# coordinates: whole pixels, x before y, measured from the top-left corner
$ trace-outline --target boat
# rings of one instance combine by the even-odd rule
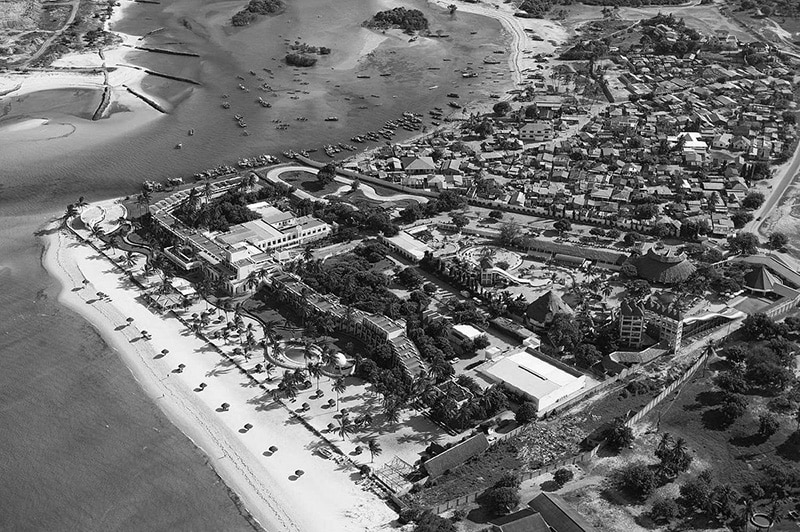
[[[461,74],[463,78],[475,78],[478,76],[477,72],[465,72]]]
[[[366,75],[357,75],[357,78],[362,79],[368,79],[372,76]]]
[[[222,103],[222,107],[225,109],[229,109],[230,107],[230,103],[226,101]]]
[[[448,102],[448,104],[450,107],[457,108],[461,108],[462,106],[456,102],[452,101],[450,102]]]
[[[452,98],[459,98],[459,95],[456,93],[449,93],[448,92],[447,97]]]
[[[240,121],[243,119],[243,116],[239,114],[235,114],[234,117],[235,120]]]
[[[326,121],[338,121],[339,119],[338,117],[334,116],[330,116],[323,119]]]
[[[493,59],[487,58],[486,57],[483,61],[484,64],[500,64],[501,61]]]
[[[438,85],[436,85],[428,87],[429,90],[433,90],[438,88]]]
[[[388,77],[392,75],[391,73],[381,73],[380,76],[384,77]]]
[[[188,133],[189,136],[193,136],[194,134],[194,129],[190,129],[189,128]]]
[[[175,149],[181,149],[182,147],[182,143],[179,143],[175,145]]]

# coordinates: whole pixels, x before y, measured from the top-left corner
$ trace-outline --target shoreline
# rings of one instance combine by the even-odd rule
[[[140,302],[138,289],[120,285],[121,272],[115,267],[108,272],[109,261],[87,244],[79,242],[73,234],[62,228],[44,237],[43,267],[62,286],[57,300],[86,319],[118,354],[143,390],[165,413],[171,422],[205,454],[214,470],[239,498],[242,505],[257,523],[268,530],[316,531],[331,530],[373,530],[393,519],[395,514],[374,494],[361,490],[338,465],[313,455],[313,447],[319,440],[301,424],[293,423],[289,411],[262,397],[268,394],[256,387],[208,344],[192,334],[186,334],[184,327],[174,315],[153,313]],[[277,458],[270,458],[265,450],[274,443],[279,449]],[[98,290],[109,294],[111,302],[94,300]],[[223,402],[232,404],[230,412],[220,413],[215,407]],[[315,501],[315,511],[312,515],[302,510],[309,500]],[[153,341],[145,341],[137,336],[142,329],[149,331]],[[307,472],[301,478],[292,478],[292,472],[299,468]],[[200,392],[195,387],[201,381],[208,382],[208,388]],[[169,356],[161,356],[156,352],[169,345]],[[186,365],[185,371],[178,373],[173,369],[180,362]],[[132,325],[124,326],[127,315],[136,319]],[[244,423],[252,423],[253,429],[242,432]],[[83,287],[83,279],[90,279],[90,285]]]

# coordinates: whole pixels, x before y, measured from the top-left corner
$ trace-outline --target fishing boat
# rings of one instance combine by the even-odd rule
[[[448,92],[447,97],[452,98],[459,98],[459,95],[456,93],[449,93]]]
[[[362,79],[368,79],[372,76],[366,75],[357,75],[357,78]]]
[[[189,136],[193,136],[194,134],[194,129],[190,129],[189,128],[188,133]]]
[[[338,121],[339,119],[338,117],[334,116],[330,116],[323,119],[326,121]]]
[[[182,149],[182,143],[179,143],[175,145],[175,149]]]
[[[230,103],[226,101],[222,103],[222,107],[225,109],[229,109],[230,107]]]
[[[461,105],[456,102],[452,101],[448,102],[448,104],[450,107],[457,108],[457,109],[462,107]]]

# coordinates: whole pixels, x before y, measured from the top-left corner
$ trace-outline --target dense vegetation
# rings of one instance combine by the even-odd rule
[[[317,61],[316,57],[312,57],[304,54],[290,53],[285,56],[285,62],[289,65],[294,66],[309,67],[315,65]]]
[[[428,28],[428,22],[423,13],[416,9],[408,9],[404,7],[397,7],[390,10],[381,11],[377,13],[368,21],[365,24],[369,27],[380,29],[397,28],[410,32],[424,30]]]
[[[235,26],[244,26],[249,24],[255,20],[258,15],[266,15],[275,13],[281,10],[284,5],[282,0],[250,0],[247,6],[242,10],[236,13],[232,18],[232,24]]]
[[[203,202],[203,197],[198,189],[192,189],[189,198],[172,213],[180,220],[188,226],[206,228],[213,231],[227,231],[233,225],[257,219],[259,215],[248,209],[247,204],[253,202],[252,195],[239,190],[230,191],[218,198]]]
[[[740,4],[740,8],[746,11],[759,9],[762,15],[767,16],[795,17],[800,16],[800,5],[794,0],[742,0]]]

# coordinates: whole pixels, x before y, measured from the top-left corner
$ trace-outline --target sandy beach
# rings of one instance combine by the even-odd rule
[[[193,334],[172,314],[160,315],[143,305],[138,290],[122,271],[90,246],[81,242],[70,232],[61,229],[46,237],[43,265],[63,285],[58,300],[86,318],[118,353],[147,394],[155,401],[173,423],[206,453],[214,469],[239,496],[247,509],[266,530],[315,531],[377,530],[396,517],[382,499],[353,481],[360,476],[352,465],[326,460],[313,452],[322,441],[296,420],[284,406],[275,402],[212,346]],[[229,411],[219,411],[223,402],[231,404]],[[107,293],[108,298],[98,299],[97,292]],[[267,451],[272,445],[279,449],[274,454]],[[186,365],[181,372],[175,371],[179,364]],[[202,391],[198,386],[202,381],[208,385]],[[110,202],[104,205],[110,211],[115,208]],[[133,271],[141,270],[141,258]],[[252,424],[251,430],[242,429],[246,423]],[[150,333],[146,340],[141,331]]]

